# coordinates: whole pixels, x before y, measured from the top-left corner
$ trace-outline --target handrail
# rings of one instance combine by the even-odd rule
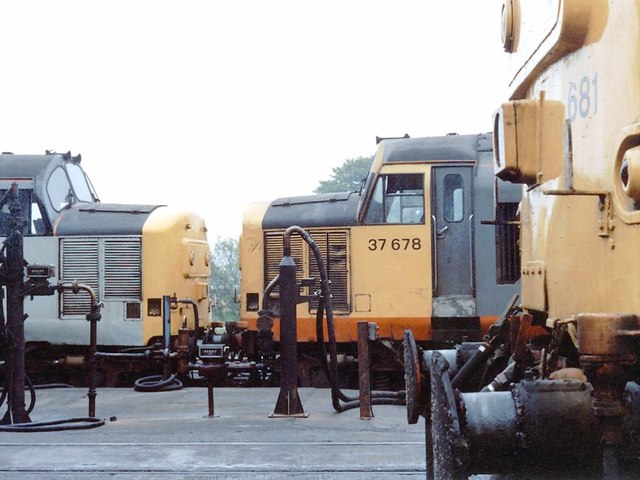
[[[469,246],[470,256],[470,285],[473,293],[475,294],[476,290],[475,279],[475,245],[474,240],[475,226],[473,221],[475,216],[473,214],[469,216],[469,234],[470,242]]]
[[[437,294],[438,282],[438,263],[437,242],[436,223],[436,219],[435,215],[431,215],[432,233],[432,260],[433,265],[432,278],[432,290],[433,294]]]

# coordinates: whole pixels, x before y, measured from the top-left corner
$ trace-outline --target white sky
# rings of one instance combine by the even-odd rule
[[[103,202],[165,204],[194,211],[205,217],[212,241],[218,236],[237,238],[241,232],[242,212],[249,202],[308,194],[346,159],[375,153],[375,136],[420,136],[491,131],[491,115],[506,98],[504,60],[500,40],[500,0],[362,0],[305,1],[301,0],[170,1],[162,0],[59,1],[1,0],[0,5],[0,150],[18,153],[44,153],[45,149],[82,154],[84,165]]]

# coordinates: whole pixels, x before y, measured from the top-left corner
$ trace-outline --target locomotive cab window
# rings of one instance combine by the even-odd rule
[[[55,210],[59,212],[68,205],[73,204],[73,191],[63,168],[59,167],[54,170],[49,178],[47,185],[47,191],[50,200]]]
[[[83,171],[79,166],[72,164],[66,164],[66,171],[60,166],[54,170],[49,178],[47,185],[47,191],[51,202],[55,210],[59,212],[68,206],[80,202],[90,202],[94,201],[94,196],[90,185]]]
[[[68,162],[66,166],[67,172],[71,181],[75,195],[78,201],[85,202],[92,202],[93,200],[91,190],[83,171],[79,166]]]
[[[424,182],[422,174],[394,174],[390,175],[383,175],[378,178],[376,185],[365,219],[365,224],[419,224],[424,223]]]

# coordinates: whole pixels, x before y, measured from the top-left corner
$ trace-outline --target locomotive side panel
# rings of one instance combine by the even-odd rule
[[[350,316],[342,321],[349,321],[349,328],[342,337],[342,341],[356,342],[357,338],[357,321],[375,322],[379,329],[378,334],[382,337],[400,341],[405,328],[413,327],[423,340],[430,338],[431,297],[430,253],[430,230],[428,225],[404,226],[381,225],[381,226],[352,227],[352,286],[354,310]],[[340,323],[339,316],[336,324]]]

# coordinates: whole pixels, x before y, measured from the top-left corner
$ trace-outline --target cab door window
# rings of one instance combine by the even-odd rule
[[[365,219],[365,224],[424,224],[424,179],[423,174],[392,174],[379,176]]]
[[[450,223],[463,221],[464,208],[463,187],[463,180],[461,175],[457,174],[447,174],[444,178],[444,187],[443,191],[444,199],[443,203],[445,220]]]

